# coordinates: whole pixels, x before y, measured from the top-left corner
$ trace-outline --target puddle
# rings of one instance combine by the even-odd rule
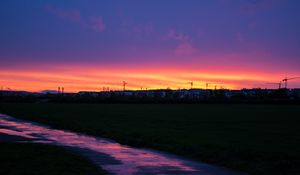
[[[177,156],[149,149],[143,149],[131,147],[117,143],[117,142],[110,140],[62,130],[52,129],[49,127],[32,122],[20,120],[6,115],[0,114],[0,133],[26,138],[28,142],[51,144],[53,145],[64,146],[74,150],[88,158],[103,169],[112,174],[125,175],[132,174],[136,175],[145,174],[166,175],[170,174],[183,175],[232,175],[239,174],[226,169],[195,161],[188,160]]]

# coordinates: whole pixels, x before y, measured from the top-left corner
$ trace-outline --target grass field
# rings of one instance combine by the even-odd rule
[[[1,164],[0,173],[2,175],[59,175],[88,175],[99,175],[104,174],[104,172],[85,159],[61,148],[56,147],[47,145],[34,144],[26,143],[16,143],[0,142],[0,166]]]
[[[228,105],[224,104],[174,104],[170,105],[166,104],[1,104],[0,111],[16,117],[48,124],[54,127],[67,129],[115,139],[123,143],[136,146],[144,146],[167,151],[238,170],[242,170],[251,174],[300,174],[300,105],[265,105],[243,104],[242,105],[232,104]]]

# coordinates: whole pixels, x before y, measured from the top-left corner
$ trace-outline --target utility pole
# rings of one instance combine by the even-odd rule
[[[127,82],[123,81],[123,91],[127,90],[126,89]]]

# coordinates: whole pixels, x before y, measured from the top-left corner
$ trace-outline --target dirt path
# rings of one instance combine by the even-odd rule
[[[89,136],[67,131],[52,129],[49,127],[35,123],[16,119],[12,117],[0,114],[0,141],[26,141],[30,142],[51,144],[65,147],[74,150],[90,159],[109,173],[122,175],[135,174],[156,174],[199,175],[229,175],[242,174],[225,169],[199,162],[189,160],[173,155],[154,150],[135,148],[123,145],[111,140]]]

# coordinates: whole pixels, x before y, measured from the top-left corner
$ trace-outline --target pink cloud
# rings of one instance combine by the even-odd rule
[[[205,31],[202,29],[198,29],[196,33],[198,38],[201,38],[205,35]]]
[[[248,24],[248,28],[251,29],[256,29],[258,27],[259,23],[258,21],[253,21],[249,23]]]
[[[144,28],[145,33],[148,35],[152,33],[153,31],[154,33],[154,27],[153,23],[149,22],[150,23],[145,24],[143,28]]]
[[[178,44],[174,51],[176,55],[189,55],[194,53],[198,50],[191,44],[191,40],[190,38],[187,34],[179,32],[174,29],[171,29],[163,39],[166,40],[174,40],[178,42]]]
[[[190,42],[185,41],[185,42],[180,43],[175,50],[175,54],[180,55],[188,55],[192,54],[196,52],[196,48],[193,47]]]
[[[242,33],[241,32],[237,32],[236,34],[236,38],[238,42],[242,43],[246,40],[245,39]]]
[[[75,9],[70,10],[66,11],[53,7],[55,6],[47,5],[45,9],[49,12],[50,12],[61,18],[72,21],[73,22],[80,22],[81,20],[81,16],[79,11]]]
[[[257,13],[262,11],[266,11],[271,10],[277,7],[280,7],[283,3],[287,3],[286,2],[285,0],[248,0],[241,8],[240,10],[245,14],[251,15],[255,15]]]
[[[138,24],[133,22],[131,19],[126,16],[125,15],[122,11],[118,11],[117,15],[119,16],[121,21],[120,26],[121,32],[134,37],[140,39],[146,36],[148,36],[154,33],[155,29],[155,27],[153,23],[152,22],[138,23]]]
[[[172,29],[168,32],[167,37],[167,38],[180,41],[185,41],[189,40],[189,37],[185,34],[178,32],[173,29]]]
[[[88,24],[87,22],[87,27],[92,29],[93,31],[98,32],[103,32],[105,30],[106,26],[104,22],[102,17],[100,16],[91,16],[89,19]]]
[[[47,5],[45,9],[49,12],[63,19],[68,20],[81,26],[85,28],[87,28],[96,32],[103,32],[106,28],[106,26],[101,16],[90,16],[86,18],[83,18],[79,10],[75,9],[69,10],[63,10],[50,5]]]
[[[137,25],[133,25],[132,28],[131,32],[136,35],[150,35],[154,30],[154,25],[152,23],[148,22],[149,23]]]

